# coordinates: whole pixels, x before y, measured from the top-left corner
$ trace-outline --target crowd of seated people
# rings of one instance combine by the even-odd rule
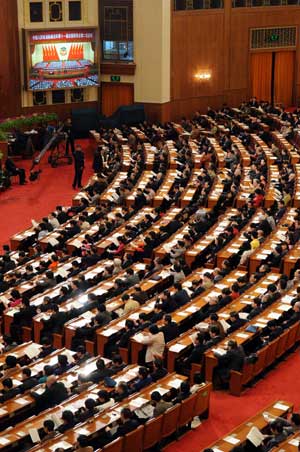
[[[279,242],[252,274],[239,277],[228,286],[222,288],[222,280],[240,265],[247,267],[250,257],[285,220],[292,202],[296,185],[296,172],[287,151],[272,140],[272,128],[276,129],[274,115],[289,124],[281,132],[297,152],[295,141],[296,116],[260,103],[251,102],[241,106],[237,113],[225,105],[220,111],[208,110],[207,115],[196,114],[192,120],[182,119],[180,124],[140,124],[139,129],[153,148],[152,174],[144,187],[141,183],[148,162],[143,140],[127,125],[118,130],[101,131],[103,164],[96,175],[79,195],[79,203],[68,208],[60,206],[36,224],[20,243],[17,252],[6,247],[0,261],[1,315],[13,310],[8,336],[3,337],[2,352],[12,350],[22,342],[22,327],[33,328],[34,318],[41,316],[40,340],[43,347],[39,358],[47,357],[54,351],[53,340],[55,333],[63,336],[66,323],[90,311],[87,323],[75,329],[70,346],[76,355],[74,363],[66,354],[59,354],[55,366],[47,366],[37,375],[31,373],[30,360],[21,363],[22,385],[17,387],[11,377],[20,365],[11,355],[6,358],[1,397],[2,403],[29,390],[34,399],[36,414],[67,400],[71,393],[80,394],[91,385],[104,381],[113,391],[100,389],[97,400],[87,397],[76,412],[63,411],[60,432],[87,420],[166,375],[165,354],[167,344],[193,327],[197,332],[191,348],[176,364],[178,372],[186,374],[194,362],[200,365],[206,352],[228,337],[227,350],[222,354],[215,353],[218,362],[213,375],[215,387],[227,388],[231,370],[240,371],[249,355],[253,360],[259,350],[300,320],[300,296],[296,296],[279,318],[270,320],[244,348],[230,336],[274,303],[297,283],[299,276],[298,261],[290,275],[281,275],[274,284],[269,284],[265,293],[257,296],[241,311],[231,310],[225,324],[218,312],[228,306],[265,277],[275,267],[280,269],[283,259],[299,240],[299,213],[297,209]],[[191,386],[184,380],[179,390],[165,396],[152,392],[150,406],[133,412],[126,408],[122,409],[120,425],[106,430],[98,441],[98,448],[127,433],[191,395]],[[96,333],[120,318],[125,320],[123,326],[105,348],[105,358],[112,360],[107,364],[102,356],[96,360],[95,369],[89,374],[78,374],[77,384],[70,391],[59,377],[92,357],[85,350],[85,341],[96,342]],[[245,166],[241,152],[234,139],[242,144],[249,159],[249,196],[207,246],[195,254],[192,264],[186,258],[187,253],[206,238],[230,208],[235,207],[238,193],[242,189]],[[120,356],[122,349],[130,350],[131,340],[138,334],[144,351],[139,354],[139,367],[137,377],[128,383],[115,382],[114,375],[124,369],[125,364]],[[127,140],[130,150],[130,162],[126,169],[127,177],[118,184],[112,198],[103,200],[103,196],[122,168],[122,147],[118,138],[119,132]],[[169,139],[173,142],[178,173],[158,207],[152,207],[154,198],[168,176],[170,161]],[[185,322],[174,321],[179,312],[219,284],[221,293],[213,296]],[[217,268],[216,254],[243,233],[242,246]],[[153,278],[164,268],[170,275],[151,296],[141,288],[143,281]],[[46,420],[39,436],[44,443],[54,437],[57,427]],[[181,199],[193,176],[195,181],[194,192],[187,206],[180,208]],[[208,198],[220,180],[222,186],[213,207],[208,208]],[[265,201],[271,185],[276,196],[270,207],[265,207]],[[181,209],[166,226],[163,221],[174,206]],[[278,168],[279,180],[270,179],[270,160]],[[72,302],[87,293],[87,304],[72,306]],[[109,281],[113,285],[104,293],[96,294],[97,289]],[[79,236],[83,237],[80,246],[70,247],[70,243]],[[153,209],[135,222],[136,217],[148,206]],[[117,309],[110,309],[109,302],[116,299],[120,302]],[[90,444],[87,438],[79,437],[78,442],[88,448]],[[46,389],[40,394],[33,389],[42,382]],[[202,267],[207,270],[199,278],[195,273]],[[257,222],[251,221],[259,208],[260,213]],[[220,147],[222,158],[217,153],[214,139]],[[90,277],[84,276],[91,269],[96,272]],[[199,160],[199,168],[195,168],[195,154]],[[163,253],[159,256],[155,253],[162,245]],[[41,303],[31,302],[41,295]],[[56,241],[47,239],[54,232]],[[133,194],[133,201],[128,205],[128,198]],[[151,309],[141,312],[151,302]],[[142,269],[136,270],[141,263],[146,264]],[[163,248],[168,241],[173,246]]]

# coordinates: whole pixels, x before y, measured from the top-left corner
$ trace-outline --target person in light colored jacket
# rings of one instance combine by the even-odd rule
[[[164,333],[160,332],[157,325],[151,325],[149,328],[149,333],[143,337],[141,342],[147,346],[146,354],[145,359],[146,363],[152,363],[155,358],[163,356],[165,346]]]

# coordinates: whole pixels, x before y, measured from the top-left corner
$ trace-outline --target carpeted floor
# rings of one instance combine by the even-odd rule
[[[298,387],[298,377],[300,370],[300,358],[299,349],[290,355],[273,370],[272,370],[252,388],[245,391],[241,397],[230,396],[228,393],[219,391],[212,393],[210,412],[209,419],[204,421],[197,429],[183,436],[180,440],[166,448],[165,452],[199,452],[249,418],[256,414],[256,412],[262,409],[276,400],[282,400],[293,402],[295,411],[299,411],[300,407],[300,393]]]
[[[12,178],[13,183],[12,188],[0,194],[0,250],[3,244],[8,243],[8,239],[14,234],[23,230],[31,226],[31,219],[39,220],[46,215],[58,205],[70,205],[75,192],[72,187],[74,173],[74,169],[73,165],[69,165],[63,160],[57,168],[53,168],[48,164],[48,155],[46,155],[39,166],[42,172],[37,181],[29,182],[25,186],[20,186],[17,177]],[[86,154],[85,169],[83,176],[83,183],[87,182],[89,177],[92,173],[92,157],[93,153],[89,140],[76,141],[82,144]],[[28,160],[19,161],[15,160],[16,165],[24,168],[28,177],[32,162]]]
[[[211,400],[210,418],[194,431],[187,434],[178,442],[172,444],[165,450],[169,452],[199,452],[221,436],[222,436],[253,415],[259,410],[276,400],[284,400],[294,402],[296,411],[300,406],[300,392],[298,388],[298,377],[300,373],[300,359],[299,350],[290,356],[273,370],[254,387],[248,390],[240,397],[234,397],[224,392],[213,392]],[[32,218],[38,220],[55,208],[57,204],[70,205],[75,192],[72,188],[72,181],[74,173],[73,166],[62,164],[57,168],[53,169],[47,162],[46,157],[41,165],[42,173],[39,180],[21,187],[15,181],[12,189],[0,194],[0,246],[7,242],[10,236],[30,226]],[[87,182],[88,178],[92,172],[92,149],[88,140],[84,140],[82,144],[86,152],[86,168],[84,174],[83,182]],[[32,165],[30,161],[16,162],[27,170]]]

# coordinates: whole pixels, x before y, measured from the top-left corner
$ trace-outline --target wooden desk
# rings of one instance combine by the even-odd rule
[[[191,202],[198,188],[199,184],[198,179],[201,175],[203,171],[202,169],[194,169],[189,183],[182,194],[179,201],[181,207],[183,208],[189,205]]]
[[[300,159],[300,157],[298,153],[294,148],[283,136],[280,132],[275,131],[271,133],[273,141],[279,148],[280,149],[285,149],[288,153],[290,157],[292,165],[293,164],[294,165],[298,163]]]
[[[221,233],[230,225],[231,221],[231,217],[238,214],[238,210],[234,208],[229,208],[224,215],[221,216],[216,224],[213,225],[206,233],[206,234],[197,241],[186,251],[185,256],[186,261],[188,265],[191,265],[200,254],[204,252],[213,242],[219,235]]]
[[[230,242],[217,253],[217,267],[221,267],[223,261],[231,258],[231,257],[239,252],[243,244],[247,240],[244,236],[250,229],[250,225],[253,223],[257,224],[260,222],[259,218],[262,212],[262,209],[258,209],[254,215],[250,218],[246,226],[241,230],[240,230],[238,235],[233,238]]]
[[[115,202],[118,197],[117,192],[116,194],[116,189],[120,187],[120,183],[125,181],[127,178],[127,172],[125,171],[120,171],[116,176],[114,179],[106,189],[100,196],[100,201],[103,202],[109,202],[107,201]]]
[[[211,297],[216,297],[221,294],[222,288],[230,287],[235,282],[237,277],[246,275],[246,273],[241,271],[235,271],[230,274],[211,288],[202,293],[202,294],[172,313],[172,320],[176,322],[179,326],[183,324],[183,322],[191,321],[200,310],[207,306]],[[131,338],[131,362],[138,362],[138,356],[143,347],[141,332]],[[203,268],[201,271],[202,275],[207,272],[212,272],[212,270]],[[189,281],[186,281],[187,289],[194,278],[190,278]],[[181,339],[184,334],[183,334],[176,340],[176,344],[181,343]],[[159,320],[158,325],[162,327],[163,322]],[[176,359],[173,354],[170,360]],[[171,363],[169,368],[173,368]],[[175,291],[170,290],[171,294]],[[174,353],[174,349],[170,351]]]
[[[254,187],[252,183],[252,181],[249,175],[250,169],[251,168],[246,168],[244,167],[242,171],[242,176],[239,188],[239,191],[236,198],[236,207],[239,208],[246,204],[250,197],[254,192]]]
[[[213,208],[216,205],[220,198],[224,190],[224,182],[226,177],[229,173],[229,169],[223,167],[223,169],[218,171],[214,182],[209,194],[208,199],[208,204],[207,204],[209,208]]]
[[[134,215],[126,222],[122,224],[108,235],[103,238],[98,242],[95,245],[99,254],[103,254],[106,249],[110,246],[116,241],[118,237],[125,235],[126,231],[126,225],[129,224],[133,226],[138,226],[144,219],[146,215],[150,215],[155,218],[155,213],[153,207],[144,207]]]
[[[275,452],[298,452],[298,447],[300,443],[300,435],[299,431],[290,436],[283,442],[279,444],[279,446],[272,449]]]
[[[245,168],[250,166],[251,162],[250,154],[249,153],[243,144],[237,136],[231,135],[230,137],[233,144],[233,145],[237,146],[238,149],[240,154],[243,167]]]
[[[67,302],[60,305],[60,310],[63,312],[68,312],[75,308],[81,310],[86,311],[90,310],[90,304],[95,302],[89,302],[88,295],[92,293],[102,298],[103,301],[107,301],[109,298],[109,291],[113,286],[116,279],[124,277],[126,275],[126,271],[124,270],[119,273],[106,280],[102,281],[97,285],[88,289],[85,293],[67,301]],[[46,313],[41,313],[34,317],[33,321],[34,337],[35,341],[38,342],[40,341],[40,334],[43,326],[42,323],[42,319],[49,319],[49,315]],[[145,269],[146,264],[140,263],[136,263],[130,267],[136,272],[140,271]],[[94,272],[103,271],[106,266],[99,264],[95,266]],[[93,270],[87,269],[91,272]]]
[[[159,292],[169,285],[171,278],[171,274],[169,271],[169,267],[168,267],[152,275],[152,278],[144,279],[139,283],[139,286],[143,292],[146,292],[150,298],[155,294]],[[65,345],[67,348],[71,348],[71,342],[77,328],[81,328],[89,324],[92,316],[96,315],[96,308],[93,311],[89,311],[73,319],[65,324]],[[121,298],[125,293],[129,295],[133,293],[135,289],[131,288],[124,292],[119,296],[113,298],[106,302],[106,307],[107,311],[112,312],[118,311],[124,307],[124,302]],[[120,318],[106,326],[97,330],[97,335],[99,331],[99,335],[105,339],[101,341],[101,347],[98,341],[98,354],[103,356],[104,352],[104,347],[108,338],[104,333],[112,325],[114,329],[118,328]],[[123,319],[120,323],[120,328],[124,327]]]
[[[268,166],[268,167],[276,162],[277,158],[276,157],[271,151],[271,150],[267,145],[260,137],[255,134],[251,134],[251,138],[252,144],[257,145],[262,149],[265,154]]]
[[[296,178],[295,181],[295,187],[293,199],[293,206],[299,208],[300,206],[300,164],[295,164],[294,166]]]
[[[225,347],[229,339],[232,339],[236,341],[238,345],[242,345],[256,335],[256,333],[247,332],[246,330],[249,325],[255,325],[259,328],[264,328],[269,320],[273,319],[275,317],[283,314],[282,305],[282,301],[276,302],[266,309],[254,319],[235,332],[228,336],[215,347],[205,353],[205,373],[207,381],[212,381],[213,377],[213,371],[217,364],[218,360],[213,351],[214,348],[220,349]],[[218,314],[225,320],[229,318],[230,310],[240,312],[245,308],[245,305],[250,304],[254,298],[261,295],[267,291],[267,286],[270,284],[276,284],[280,278],[280,275],[275,273],[269,273],[268,275],[237,299],[237,303],[234,304],[230,303],[230,309],[221,310]]]
[[[63,440],[69,444],[75,444],[77,436],[84,430],[86,435],[93,437],[98,436],[102,430],[120,418],[120,413],[123,407],[129,407],[134,410],[138,405],[137,399],[145,399],[145,403],[148,403],[151,399],[151,393],[156,390],[161,388],[169,391],[176,384],[177,387],[177,381],[184,381],[188,378],[174,373],[165,377],[157,382],[147,387],[143,390],[133,395],[124,401],[101,413],[97,414],[90,420],[72,429],[52,440],[48,441],[41,446],[40,444],[29,451],[52,452]],[[206,390],[210,387],[203,388],[207,393],[207,397],[209,397],[209,391]]]
[[[194,327],[183,333],[177,338],[170,342],[166,344],[167,354],[167,361],[168,371],[171,372],[175,370],[175,364],[177,359],[188,351],[188,349],[192,347],[193,343],[192,337],[200,331],[195,327]],[[234,282],[236,282],[237,278],[245,276],[247,272],[235,270],[228,275],[219,282],[196,298],[192,301],[197,303],[197,310],[203,309],[204,307],[208,305],[210,299],[214,298],[220,295],[224,288],[230,288]]]
[[[282,218],[278,224],[276,230],[274,230],[261,246],[251,254],[249,261],[249,270],[250,274],[255,272],[257,267],[272,253],[272,249],[284,239],[287,231],[289,226],[293,223],[297,214],[296,209],[292,208],[288,208],[286,214]]]
[[[283,273],[288,276],[290,276],[291,272],[294,268],[298,261],[300,257],[300,244],[298,241],[292,248],[285,256],[283,259]]]
[[[278,183],[280,175],[278,166],[272,164],[268,166],[268,183],[265,195],[264,204],[265,207],[267,208],[271,207],[274,203],[275,201],[279,201],[282,197],[282,193],[275,187]]]
[[[217,158],[218,164],[218,168],[221,169],[225,167],[225,153],[215,138],[208,138],[208,139],[210,143],[213,148]]]
[[[167,227],[169,223],[174,220],[177,215],[182,211],[182,209],[177,207],[171,207],[168,211],[145,232],[141,234],[138,236],[128,244],[125,247],[125,251],[130,253],[134,253],[139,246],[139,244],[144,242],[144,237],[152,231],[157,233],[161,230],[160,229],[162,226]]]
[[[169,194],[174,184],[175,179],[177,175],[177,170],[168,170],[166,174],[163,182],[157,191],[155,195],[152,203],[153,207],[157,207],[161,205],[163,201]]]
[[[131,193],[127,196],[125,202],[128,207],[134,205],[135,199],[137,195],[137,190],[139,189],[144,190],[146,186],[151,180],[155,174],[151,171],[145,170],[142,174]]]
[[[234,446],[230,440],[230,438],[236,438],[236,440],[240,440],[236,443],[241,445],[246,442],[246,438],[251,428],[255,426],[261,431],[264,431],[269,424],[268,420],[264,414],[266,414],[274,418],[281,417],[285,417],[288,413],[293,407],[293,404],[281,400],[279,401],[275,401],[261,410],[254,416],[250,418],[246,421],[234,429],[228,434],[223,438],[220,439],[208,447],[211,448],[215,451],[230,452]],[[279,407],[280,408],[276,407],[279,402]]]
[[[190,227],[189,222],[187,222],[166,240],[163,242],[164,243],[156,248],[155,247],[154,253],[156,257],[163,258],[166,254],[170,253],[171,249],[178,243],[178,241],[183,239],[184,235],[189,234]],[[204,209],[207,213],[211,210],[209,209]],[[192,221],[195,217],[195,215],[190,218]]]

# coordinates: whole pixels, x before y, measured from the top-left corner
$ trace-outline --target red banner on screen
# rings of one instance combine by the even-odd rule
[[[48,31],[30,32],[30,44],[37,44],[45,42],[73,42],[77,40],[81,42],[90,41],[95,41],[95,31],[86,29],[72,29],[74,30],[52,31]]]

